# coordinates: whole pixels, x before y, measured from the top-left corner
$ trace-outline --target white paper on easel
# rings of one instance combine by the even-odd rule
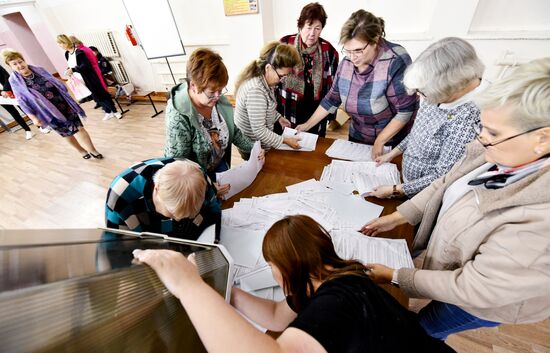
[[[316,147],[316,143],[319,136],[311,133],[303,132],[299,132],[296,130],[291,128],[285,127],[282,136],[285,137],[296,137],[300,139],[298,142],[301,148],[299,149],[294,149],[287,145],[283,143],[280,147],[276,148],[280,150],[305,151],[314,151]]]
[[[264,161],[259,161],[258,156],[261,150],[261,146],[259,141],[256,141],[252,149],[249,160],[237,167],[233,168],[221,173],[216,173],[216,180],[219,185],[230,184],[230,190],[223,198],[228,199],[248,187],[255,179],[257,175],[264,165]]]

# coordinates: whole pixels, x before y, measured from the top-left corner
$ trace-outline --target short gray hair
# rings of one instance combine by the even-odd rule
[[[166,165],[160,169],[154,174],[153,178],[155,185],[158,185],[158,196],[163,203],[166,209],[170,211],[176,220],[195,217],[199,212],[204,202],[207,184],[204,174],[198,164],[188,160],[177,160]]]
[[[506,106],[513,108],[513,114],[514,120],[510,123],[519,129],[528,130],[537,128],[550,126],[550,58],[547,57],[531,61],[522,65],[515,70],[507,77],[496,82],[480,93],[474,100],[481,109],[487,109],[498,108]]]
[[[481,78],[485,69],[484,65],[478,57],[474,48],[471,44],[461,38],[453,37],[446,37],[432,44],[420,54],[418,58],[409,66],[405,73],[404,80],[405,85],[409,94],[419,91],[425,96],[427,101],[435,104],[443,102],[449,97],[455,93],[465,88],[469,82],[476,78]]]

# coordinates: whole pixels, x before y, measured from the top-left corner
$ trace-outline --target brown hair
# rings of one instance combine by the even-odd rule
[[[366,267],[358,261],[341,259],[336,253],[329,233],[313,219],[304,215],[295,215],[286,217],[272,225],[267,232],[263,242],[262,250],[265,260],[275,265],[281,271],[284,291],[288,295],[294,310],[299,311],[303,308],[308,299],[314,292],[312,280],[327,281],[339,277],[350,275],[366,276],[365,271]]]
[[[25,60],[21,53],[18,52],[12,49],[3,49],[1,53],[5,64],[9,65],[8,62],[16,59],[20,59],[24,61],[26,61]]]
[[[220,89],[226,86],[228,81],[228,71],[222,60],[222,57],[218,54],[207,48],[198,48],[190,56],[187,63],[187,78],[195,83],[199,91],[204,91],[210,83],[211,84],[215,85],[215,88]]]
[[[385,38],[385,23],[383,19],[374,15],[371,13],[361,9],[353,13],[350,17],[344,24],[341,30],[339,43],[343,44],[351,39],[356,38],[371,44],[376,44],[380,38]]]
[[[235,93],[236,93],[242,83],[249,79],[263,75],[266,65],[270,64],[275,68],[292,68],[302,63],[301,58],[298,52],[294,46],[274,41],[265,45],[260,52],[260,57],[247,65],[240,74],[235,85],[236,86]]]
[[[303,8],[297,21],[298,28],[301,29],[307,23],[311,23],[316,20],[320,21],[323,28],[324,28],[326,24],[327,16],[325,11],[322,5],[317,2],[311,3],[303,7]]]
[[[70,38],[66,35],[65,34],[61,34],[56,37],[56,42],[60,44],[62,44],[67,47],[70,47],[74,45],[74,44]]]

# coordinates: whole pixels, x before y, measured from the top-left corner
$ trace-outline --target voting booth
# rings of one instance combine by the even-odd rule
[[[199,272],[205,281],[228,301],[230,294],[230,275],[233,263],[223,247],[165,237],[160,235],[123,232],[112,230],[83,229],[77,230],[22,230],[0,231],[0,343],[2,352],[202,352],[206,351],[179,300],[170,294],[150,267],[135,262],[132,253],[133,249],[170,249],[186,254],[195,253]]]

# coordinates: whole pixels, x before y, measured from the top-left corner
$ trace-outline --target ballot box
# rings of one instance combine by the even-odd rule
[[[232,262],[224,247],[151,234],[95,229],[59,230],[0,230],[0,352],[206,352],[180,301],[169,293],[151,268],[134,260],[131,252],[135,249],[170,249],[186,254],[195,253],[198,270],[204,280],[228,302],[230,293]]]

